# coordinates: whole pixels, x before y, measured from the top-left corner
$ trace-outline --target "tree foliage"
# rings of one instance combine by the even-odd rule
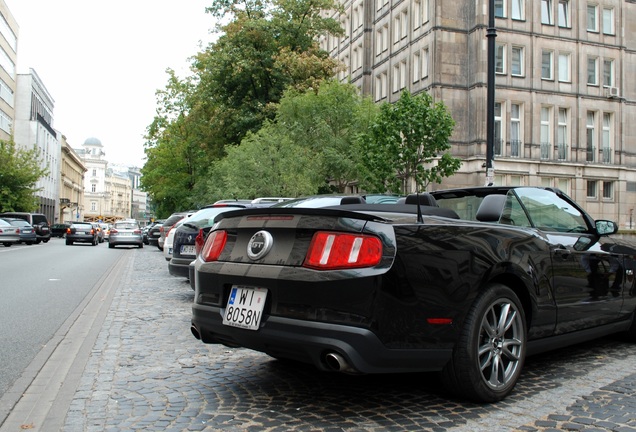
[[[322,11],[339,7],[334,0],[254,0],[244,1],[223,0],[214,2],[208,10],[217,17],[224,17],[224,25],[219,28],[220,38],[192,57],[191,77],[180,79],[170,70],[167,89],[157,92],[157,115],[147,130],[146,156],[147,161],[142,171],[142,184],[155,204],[159,215],[201,204],[207,204],[209,169],[236,145],[249,135],[252,143],[263,125],[275,118],[276,108],[286,89],[293,88],[299,91],[318,87],[319,83],[336,72],[341,64],[319,48],[316,42],[318,35],[341,34],[342,30],[336,20],[324,17]]]
[[[421,191],[431,182],[439,183],[443,178],[451,175],[460,168],[461,160],[450,155],[449,139],[454,126],[454,121],[446,107],[442,102],[435,103],[429,94],[423,93],[414,96],[405,90],[398,101],[392,104],[386,102],[380,107],[380,112],[369,133],[362,136],[360,140],[360,150],[365,155],[361,164],[361,185],[371,192],[410,193],[410,179],[414,179],[417,191]]]
[[[38,206],[38,202],[35,194],[38,190],[35,186],[38,180],[47,174],[49,170],[41,168],[41,162],[38,149],[26,149],[18,148],[13,140],[7,141],[0,140],[0,211],[21,211],[30,212],[36,210]]]

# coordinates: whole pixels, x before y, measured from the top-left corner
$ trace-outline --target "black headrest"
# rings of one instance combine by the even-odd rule
[[[478,221],[489,222],[496,222],[500,219],[506,200],[506,195],[492,194],[494,195],[487,195],[482,201],[478,209],[476,214],[476,218]]]
[[[340,203],[341,205],[358,204],[362,204],[366,203],[365,199],[363,197],[357,196],[347,196],[349,197],[344,197],[342,198]]]
[[[405,204],[417,204],[431,206],[438,206],[436,201],[434,197],[429,193],[421,193],[417,194],[410,194],[406,197]]]

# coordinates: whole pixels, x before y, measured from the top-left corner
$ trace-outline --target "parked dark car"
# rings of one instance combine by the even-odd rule
[[[169,273],[172,275],[190,278],[189,269],[189,265],[194,259],[196,254],[195,243],[197,236],[205,236],[203,230],[212,226],[215,217],[223,212],[245,208],[250,204],[216,204],[202,209],[195,213],[185,222],[176,228],[174,236],[172,257],[169,262]]]
[[[171,228],[179,221],[185,217],[189,216],[196,212],[196,210],[189,210],[191,211],[179,212],[173,213],[170,217],[165,220],[159,229],[160,235],[157,246],[162,252],[164,248],[164,243],[167,235]]]
[[[154,246],[158,247],[158,241],[161,235],[160,229],[162,225],[165,221],[165,219],[160,219],[162,220],[157,220],[153,226],[149,229],[147,235],[148,239],[148,243],[150,246]]]
[[[36,230],[36,243],[42,242],[47,243],[50,239],[51,235],[49,222],[44,214],[37,213],[17,212],[6,212],[0,213],[0,217],[9,217],[22,219],[28,222]]]
[[[3,217],[3,219],[8,222],[12,225],[18,228],[20,240],[19,243],[23,243],[27,245],[32,245],[37,241],[37,237],[35,229],[29,223],[24,220],[19,218],[15,218]]]
[[[51,226],[51,237],[58,237],[63,238],[66,234],[68,228],[72,224],[68,223],[62,223],[58,224],[55,224]]]
[[[483,187],[439,191],[407,198],[405,204],[358,204],[320,208],[276,208],[239,210],[220,214],[194,264],[195,293],[192,314],[192,334],[204,342],[249,348],[275,357],[311,363],[321,370],[360,373],[439,371],[445,388],[464,398],[480,402],[497,402],[511,393],[521,373],[526,356],[615,333],[636,341],[636,246],[611,235],[618,231],[616,222],[594,219],[558,189],[526,187]],[[427,197],[429,205],[412,205]]]
[[[93,223],[76,221],[72,223],[68,229],[67,227],[66,240],[66,245],[72,245],[75,243],[89,243],[94,246],[98,245],[99,241],[97,229]]]

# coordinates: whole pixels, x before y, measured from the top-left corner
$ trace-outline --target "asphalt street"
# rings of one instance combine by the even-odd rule
[[[154,247],[123,251],[121,260],[97,285],[69,321],[58,331],[47,352],[40,353],[30,367],[38,371],[31,382],[18,382],[0,401],[0,408],[10,413],[0,428],[1,432],[16,432],[25,430],[62,432],[107,431],[348,431],[355,432],[400,431],[636,431],[636,345],[609,338],[529,358],[515,392],[503,402],[489,405],[473,404],[444,395],[435,374],[356,376],[320,372],[309,366],[279,361],[253,351],[203,344],[192,336],[189,329],[193,292],[185,280],[169,275],[163,254]]]

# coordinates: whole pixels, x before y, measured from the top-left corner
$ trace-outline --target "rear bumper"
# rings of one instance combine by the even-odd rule
[[[169,269],[169,273],[174,276],[184,277],[190,279],[190,264],[195,258],[176,258],[173,256],[169,263],[168,267]]]
[[[226,326],[222,324],[222,315],[224,308],[200,305],[195,303],[193,307],[192,332],[205,343],[218,343],[233,347],[243,347],[262,352],[277,358],[286,358],[312,364],[321,370],[332,370],[326,360],[327,354],[337,354],[343,357],[353,372],[369,374],[374,373],[394,373],[436,371],[441,370],[451,357],[452,349],[388,349],[371,330],[350,326],[270,316],[265,316],[260,328],[256,331]]]

